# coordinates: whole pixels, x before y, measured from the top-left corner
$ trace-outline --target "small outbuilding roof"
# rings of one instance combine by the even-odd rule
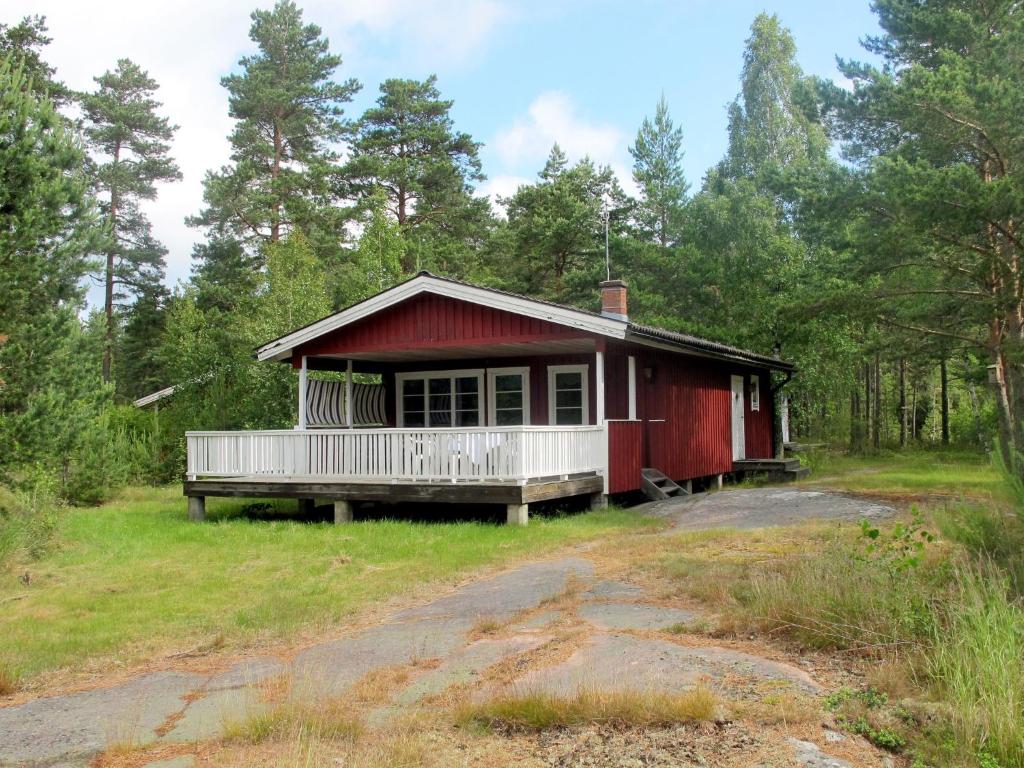
[[[723,359],[787,371],[793,370],[794,365],[777,358],[759,354],[702,338],[610,317],[594,312],[492,288],[484,287],[422,271],[410,279],[347,308],[268,342],[256,350],[257,360],[289,360],[296,348],[407,299],[426,293],[444,296],[518,314],[605,337],[687,354]]]

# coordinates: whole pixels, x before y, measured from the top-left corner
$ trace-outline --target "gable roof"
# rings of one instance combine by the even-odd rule
[[[422,271],[412,278],[365,300],[266,343],[256,350],[257,360],[289,360],[295,348],[372,315],[377,312],[418,295],[428,293],[482,305],[605,337],[679,352],[735,361],[784,370],[793,370],[793,365],[778,359],[701,338],[609,317],[593,312],[496,289],[483,287]]]

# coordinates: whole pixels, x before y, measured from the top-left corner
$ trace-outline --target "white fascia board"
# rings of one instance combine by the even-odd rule
[[[482,288],[455,283],[422,274],[398,286],[259,348],[257,352],[257,360],[283,360],[290,356],[293,349],[326,333],[336,330],[421,293],[430,293],[485,306],[617,339],[625,339],[627,322],[601,317],[569,308],[558,307],[546,303],[508,295]]]

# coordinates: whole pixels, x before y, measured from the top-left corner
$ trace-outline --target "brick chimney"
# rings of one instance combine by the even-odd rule
[[[616,279],[604,281],[600,283],[602,302],[601,314],[606,317],[623,321],[628,320],[627,297],[627,285],[624,281]]]

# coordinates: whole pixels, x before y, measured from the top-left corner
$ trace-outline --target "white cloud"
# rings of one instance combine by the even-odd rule
[[[586,156],[600,163],[611,163],[619,159],[625,149],[624,134],[614,125],[591,122],[579,113],[567,94],[557,91],[549,91],[539,95],[530,105],[525,116],[518,119],[508,128],[499,132],[492,143],[501,160],[508,165],[542,162],[547,156],[553,144],[557,142],[572,162]]]
[[[43,55],[58,71],[56,75],[74,89],[92,90],[94,76],[114,67],[119,57],[132,58],[161,85],[156,97],[165,104],[162,112],[179,126],[171,151],[183,174],[182,182],[160,185],[157,199],[143,206],[153,222],[155,235],[168,249],[168,280],[172,283],[188,275],[192,245],[201,240],[201,233],[185,226],[184,219],[202,208],[202,182],[205,172],[228,163],[230,149],[227,138],[233,124],[227,113],[227,97],[219,82],[253,46],[247,37],[252,6],[270,7],[272,0],[231,0],[216,3],[200,0],[157,3],[132,0],[6,0],[0,20],[9,24],[28,14],[46,15],[52,42]],[[433,69],[457,65],[485,50],[490,36],[513,16],[499,0],[309,0],[303,3],[305,21],[317,23],[346,60],[340,76],[348,78],[358,71],[360,57],[370,57],[369,42],[395,43],[412,62],[429,60]],[[388,62],[399,74],[409,61]]]
[[[598,164],[611,166],[626,192],[635,195],[636,189],[631,175],[626,134],[615,125],[591,120],[581,113],[567,94],[559,91],[548,91],[537,96],[529,106],[525,115],[515,120],[511,126],[498,132],[490,145],[506,169],[527,167],[539,170],[548,156],[554,143],[558,143],[571,163],[588,156]],[[495,181],[516,179],[523,183],[523,177],[507,174],[494,177]],[[502,181],[506,186],[510,186],[510,181]]]
[[[533,179],[513,174],[505,174],[489,177],[476,188],[475,194],[480,197],[489,198],[496,213],[503,214],[504,208],[498,203],[498,198],[506,198],[512,196],[521,186],[533,183]]]

